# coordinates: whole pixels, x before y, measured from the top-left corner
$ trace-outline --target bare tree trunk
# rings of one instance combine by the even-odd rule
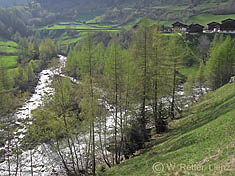
[[[107,140],[107,120],[105,116],[104,129],[104,146],[107,146],[107,142],[106,144]],[[108,156],[107,151],[106,149],[105,151],[105,155],[110,166],[111,168],[111,164],[107,156]]]
[[[99,139],[102,155],[103,159],[106,164],[109,168],[111,168],[111,164],[110,164],[108,159],[106,159],[106,158],[103,146],[102,137],[102,123],[100,120],[99,127],[99,131],[100,129],[99,135]],[[105,126],[105,131],[106,129],[106,125]],[[104,118],[106,119],[106,117]],[[105,121],[106,124],[106,120]],[[105,138],[104,140],[106,140]]]
[[[16,141],[16,157],[17,157],[16,161],[17,159],[16,164],[16,171],[15,176],[17,176],[18,172],[19,164],[19,151],[18,144]]]
[[[94,111],[93,103],[94,101],[93,83],[92,77],[90,77],[90,88],[92,100],[91,104],[92,118],[93,118],[91,123],[92,139],[92,172],[93,176],[97,175],[96,174],[96,169],[95,154],[95,128],[94,124],[95,118],[93,110]],[[91,74],[91,66],[90,67],[90,76]],[[91,61],[90,64],[91,65]]]
[[[175,119],[175,98],[176,84],[176,61],[174,61],[173,76],[173,85],[172,94],[171,109],[171,118],[174,119]]]
[[[121,139],[119,147],[118,156],[119,163],[120,163],[121,157],[121,153],[123,146],[123,116],[121,102],[120,104],[120,108],[119,106],[120,110],[120,127]],[[120,100],[122,97],[121,91],[120,90]]]
[[[31,176],[33,176],[33,155],[32,157],[33,153],[32,155],[32,150],[30,150],[30,157],[31,171]]]
[[[83,165],[84,167],[83,162],[83,158],[81,152],[81,147],[80,149],[81,146],[79,144],[79,148],[80,160],[81,166],[81,170],[84,170],[84,168]],[[77,141],[79,141],[78,135],[77,137]],[[85,151],[84,150],[84,152],[85,152]],[[77,162],[78,162],[78,161],[77,160]]]
[[[8,124],[9,122],[8,126],[8,130],[7,128],[8,134],[8,170],[9,176],[11,175],[11,169],[10,156],[10,141],[11,143],[10,136],[10,119],[8,115]]]
[[[78,174],[76,173],[75,162],[74,158],[73,149],[69,138],[67,135],[67,140],[70,152],[70,154],[72,158],[72,165],[74,173],[74,174]]]
[[[97,175],[96,174],[96,169],[95,154],[95,150],[96,152],[95,147],[95,134],[94,121],[92,123],[92,170],[93,176]]]
[[[64,159],[64,158],[60,150],[59,144],[57,140],[56,143],[57,152],[61,159],[66,171],[67,171],[68,174],[72,173],[71,172],[68,167],[65,160]]]
[[[146,86],[147,80],[147,30],[145,26],[144,33],[144,75],[143,80],[144,78],[143,83],[143,95],[142,104],[141,117],[142,115],[141,120],[141,122],[142,130],[144,134],[144,139],[145,137],[144,141],[146,141],[147,136],[146,135],[146,108],[145,110],[146,104],[146,92],[147,84]]]
[[[91,39],[89,35],[88,38],[88,56],[89,68],[90,90],[90,94],[92,99],[91,104],[92,121],[91,124],[92,140],[92,174],[95,176],[96,172],[96,168],[95,155],[95,128],[94,124],[95,118],[94,109],[93,105],[94,101],[94,91],[93,82],[92,65],[92,54],[91,52],[92,48]]]
[[[153,113],[155,121],[155,129],[157,133],[158,131],[158,127],[159,119],[157,119],[161,117],[158,117],[158,108],[157,104],[158,98],[158,92],[157,94],[158,90],[157,80],[154,80],[154,102]]]
[[[77,174],[80,175],[80,171],[79,162],[78,156],[76,150],[75,143],[74,145],[74,140],[70,139],[72,140],[72,144],[75,156],[77,168]]]
[[[70,154],[72,158],[72,165],[74,173],[75,175],[76,173],[75,163],[74,156],[72,146],[70,140],[68,128],[69,128],[67,124],[66,118],[64,112],[63,114],[63,118],[66,131],[67,139],[68,146],[70,151]]]
[[[128,76],[127,80],[128,84],[127,82],[126,92],[125,103],[125,108],[124,112],[125,114],[124,121],[124,125],[125,127],[124,128],[128,127],[127,126],[127,115],[129,104],[129,89],[130,75],[129,70],[128,72]],[[129,64],[128,67],[129,69]]]
[[[91,146],[92,136],[92,128],[90,123],[90,130],[89,134],[90,134],[88,145],[87,155],[86,159],[87,157],[85,169],[85,174],[88,175],[88,168],[89,162],[90,158],[89,160]]]
[[[115,79],[115,123],[114,134],[115,150],[115,160],[116,164],[119,164],[118,158],[117,143],[117,128],[118,112],[118,79],[117,75],[118,77],[117,73],[118,75],[117,70],[117,59],[116,42],[115,40],[114,47],[114,63],[115,61],[114,65]]]

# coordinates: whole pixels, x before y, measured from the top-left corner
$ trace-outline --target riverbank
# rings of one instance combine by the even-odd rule
[[[50,174],[53,168],[45,169],[49,162],[46,158],[48,154],[45,155],[45,151],[49,150],[47,146],[38,146],[34,149],[31,148],[30,150],[21,149],[21,144],[24,139],[23,139],[27,130],[27,126],[30,122],[31,116],[31,111],[32,111],[42,105],[43,105],[43,98],[46,96],[53,96],[54,89],[50,87],[51,81],[52,81],[52,77],[56,75],[61,73],[62,69],[65,65],[66,57],[59,55],[59,67],[53,69],[49,68],[45,69],[40,72],[37,85],[32,93],[28,95],[29,99],[25,101],[24,105],[20,108],[17,111],[14,115],[15,123],[17,126],[12,134],[12,137],[6,141],[6,145],[0,148],[4,157],[3,161],[0,165],[1,176],[5,175],[9,175],[10,173],[27,175],[31,175],[31,171],[35,174],[44,172]],[[32,161],[32,155],[34,155],[34,161]]]

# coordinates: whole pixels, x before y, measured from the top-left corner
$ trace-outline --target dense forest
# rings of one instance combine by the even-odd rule
[[[155,146],[160,147],[174,138],[178,130],[183,130],[182,139],[179,143],[174,143],[163,150],[151,152],[150,156],[155,156],[178,150],[181,143],[185,148],[197,142],[208,140],[201,137],[193,138],[185,132],[196,130],[216,119],[211,117],[223,113],[228,119],[235,110],[225,111],[227,107],[234,106],[235,44],[234,34],[210,33],[202,33],[190,34],[177,31],[163,32],[164,25],[159,22],[159,16],[165,20],[178,18],[165,15],[178,13],[178,9],[170,12],[161,6],[172,5],[186,6],[188,18],[199,13],[200,1],[187,0],[173,1],[140,0],[135,2],[127,0],[117,1],[99,0],[79,1],[33,0],[27,2],[28,6],[15,6],[25,2],[2,2],[7,8],[0,8],[0,127],[0,175],[22,175],[49,174],[74,176],[91,175],[109,175],[109,171],[119,167],[123,167],[150,150]],[[234,2],[222,0],[214,1],[202,1],[209,4],[213,3],[217,7],[222,4],[221,9],[205,8],[206,12],[228,14],[234,7]],[[217,99],[207,100],[206,96],[211,96],[211,92],[215,94],[226,88],[228,92],[225,98],[221,96]],[[74,38],[79,36],[79,40],[74,42],[67,42],[70,37]],[[146,168],[135,163],[131,169]],[[153,11],[151,6],[158,6],[161,10]],[[227,140],[231,142],[234,135],[230,136]],[[42,89],[50,89],[45,93]],[[227,151],[232,147],[227,146]],[[228,86],[229,81],[232,85]]]

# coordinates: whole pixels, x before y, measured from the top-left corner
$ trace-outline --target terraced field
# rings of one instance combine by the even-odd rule
[[[0,51],[1,55],[16,55],[17,51],[18,53],[18,48],[16,47],[18,47],[17,43],[16,43],[12,41],[0,41]]]
[[[2,41],[4,40],[0,41],[0,59],[1,65],[2,65],[7,68],[8,68],[10,72],[11,71],[17,67],[17,56],[18,48],[18,44],[12,41]]]
[[[103,25],[93,22],[95,23],[91,23],[71,22],[59,22],[61,23],[51,25],[41,28],[41,30],[66,30],[64,29],[70,30],[87,31],[91,31],[102,30],[106,31],[107,30],[118,30],[120,29],[118,25]]]
[[[17,56],[0,56],[0,62],[3,63],[4,66],[9,69],[16,68],[17,66]]]
[[[101,17],[99,16],[86,22],[78,22],[74,21],[68,22],[61,22],[43,27],[37,30],[40,32],[47,32],[50,37],[51,38],[55,38],[55,40],[60,41],[62,45],[66,45],[70,44],[75,43],[83,38],[88,32],[107,31],[105,32],[111,31],[116,32],[120,30],[121,28],[122,27],[118,25],[104,24],[100,24],[99,21]],[[55,37],[52,36],[54,35]]]

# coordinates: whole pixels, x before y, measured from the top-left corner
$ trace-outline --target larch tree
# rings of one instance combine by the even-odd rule
[[[57,49],[56,51],[57,48],[54,42],[50,39],[46,39],[40,43],[39,48],[39,57],[42,63],[42,65],[44,65],[48,63],[52,57],[55,57],[57,53]]]
[[[81,73],[83,80],[82,85],[83,83],[83,93],[84,95],[82,100],[81,101],[81,107],[82,113],[84,117],[90,120],[90,132],[92,147],[92,172],[94,176],[96,173],[96,155],[95,134],[95,121],[98,114],[98,102],[97,92],[95,84],[95,75],[94,73],[97,60],[94,54],[95,49],[94,44],[91,37],[91,34],[88,34],[87,37],[84,42],[81,51],[81,56],[82,60],[81,64],[82,68],[81,69]]]
[[[71,49],[70,50],[67,57],[66,68],[66,72],[69,73],[69,76],[73,76],[71,77],[78,79],[79,77],[79,51],[77,47]]]
[[[230,38],[231,37],[227,37],[225,41],[221,44],[219,44],[213,48],[212,47],[210,58],[207,63],[206,68],[206,74],[208,85],[212,90],[214,90],[220,87],[229,82],[230,79],[233,75],[235,71],[234,64],[235,66],[235,52],[234,48],[235,40]]]
[[[53,87],[55,87],[55,93],[53,97],[47,97],[44,101],[44,105],[33,111],[32,116],[32,125],[30,125],[24,141],[26,145],[34,146],[38,144],[42,144],[46,143],[50,145],[50,146],[57,155],[59,161],[63,164],[64,168],[69,175],[73,174],[80,175],[83,167],[82,163],[80,162],[81,158],[79,155],[79,150],[80,144],[78,138],[83,128],[81,122],[80,111],[78,107],[77,97],[77,93],[75,88],[73,88],[70,79],[66,78],[56,77],[53,83]]]
[[[170,76],[168,80],[172,83],[170,84],[171,90],[170,115],[172,119],[175,119],[176,107],[177,109],[176,102],[176,93],[179,81],[179,70],[182,64],[182,60],[185,55],[185,49],[183,41],[181,37],[179,36],[175,36],[171,38],[168,45],[168,61]]]
[[[148,90],[150,86],[150,76],[149,71],[150,65],[150,61],[153,56],[152,39],[152,33],[149,21],[145,18],[140,24],[137,29],[137,30],[134,35],[132,43],[132,57],[134,61],[135,65],[135,74],[137,75],[134,75],[136,80],[135,84],[136,94],[138,95],[137,100],[140,105],[139,114],[137,118],[139,122],[144,138],[144,142],[147,138],[147,136],[146,127],[148,119],[147,120],[146,106],[148,105],[147,101],[148,97]]]
[[[118,142],[118,130],[119,132],[118,125],[121,120],[122,122],[122,117],[119,116],[122,115],[122,103],[123,81],[123,58],[120,45],[118,43],[116,38],[114,38],[109,46],[106,50],[105,71],[105,79],[107,87],[106,88],[106,94],[107,92],[109,99],[108,97],[109,104],[113,106],[114,108],[114,137],[115,163],[118,164],[120,163],[120,149],[119,143],[120,145],[120,139]]]
[[[151,86],[150,93],[151,105],[153,114],[152,114],[154,122],[156,133],[161,133],[166,131],[166,127],[165,123],[163,119],[164,118],[162,113],[160,113],[162,110],[162,106],[160,106],[161,102],[161,98],[167,94],[167,85],[165,82],[166,77],[167,73],[167,68],[163,66],[166,61],[166,53],[167,39],[159,32],[159,28],[157,25],[153,33],[153,57],[150,62],[151,64],[150,70],[151,76]]]

